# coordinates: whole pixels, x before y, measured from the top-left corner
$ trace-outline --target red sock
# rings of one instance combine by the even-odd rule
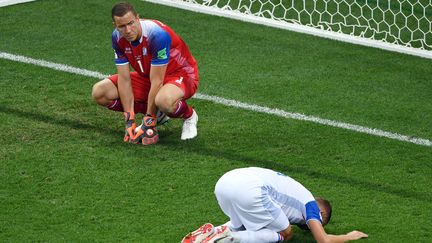
[[[174,112],[172,113],[167,114],[169,117],[176,118],[180,117],[186,119],[192,116],[193,112],[193,108],[190,106],[188,106],[185,100],[179,100],[176,105],[176,108]]]
[[[107,108],[111,110],[116,111],[123,112],[123,109],[120,99],[117,99],[113,100],[110,104],[106,105]]]
[[[106,105],[107,108],[111,110],[116,111],[123,112],[123,107],[121,102],[120,99],[115,99],[108,105]],[[134,111],[135,113],[139,113],[146,114],[147,110],[147,103],[143,102],[135,102],[134,105]]]

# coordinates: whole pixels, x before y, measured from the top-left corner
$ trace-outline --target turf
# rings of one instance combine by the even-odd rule
[[[369,233],[369,242],[428,242],[432,236],[428,225],[431,212],[432,148],[331,127],[232,108],[197,99],[189,101],[200,113],[199,135],[194,141],[180,141],[181,122],[174,120],[160,130],[160,144],[148,147],[130,145],[122,143],[123,127],[122,116],[94,104],[90,96],[91,88],[97,79],[6,60],[0,58],[0,160],[0,240],[7,242],[39,241],[43,242],[78,241],[101,242],[178,242],[188,232],[206,222],[220,224],[228,220],[219,209],[213,194],[214,184],[222,174],[234,168],[250,166],[260,166],[283,172],[300,181],[316,195],[326,197],[332,202],[334,210],[332,221],[326,228],[329,233],[340,234],[356,229]],[[159,19],[173,27],[189,45],[199,63],[201,82],[198,92],[236,100],[385,130],[432,140],[432,115],[430,71],[431,60],[342,43],[246,23],[198,14],[132,0],[143,17]],[[0,51],[61,63],[109,74],[115,70],[110,42],[111,25],[110,10],[114,1],[46,1],[1,8]],[[313,242],[311,235],[297,229],[293,242]]]

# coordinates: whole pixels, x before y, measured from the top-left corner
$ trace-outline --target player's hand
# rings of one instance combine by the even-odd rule
[[[148,114],[143,117],[141,128],[138,130],[133,138],[132,142],[136,144],[141,140],[142,144],[145,145],[149,145],[157,143],[159,140],[158,133],[156,128],[156,124],[157,120],[156,115],[150,115]]]
[[[125,120],[125,131],[124,142],[130,142],[134,136],[135,134],[136,123],[135,120],[135,116],[134,112],[124,112]]]
[[[350,241],[351,240],[357,240],[363,238],[367,238],[368,236],[368,235],[362,232],[358,231],[354,231],[350,232],[346,234]]]

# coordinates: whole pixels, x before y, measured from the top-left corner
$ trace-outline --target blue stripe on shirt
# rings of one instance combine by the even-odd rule
[[[153,65],[161,65],[168,64],[169,60],[170,51],[171,39],[170,35],[164,30],[160,27],[159,26],[155,28],[150,32],[148,37],[150,50],[152,54],[152,58],[151,63]]]
[[[124,50],[121,50],[118,44],[119,38],[120,40],[120,33],[115,29],[112,34],[112,47],[114,50],[115,54],[114,63],[118,65],[127,64],[128,62],[128,60],[126,56],[123,51]]]
[[[320,210],[318,206],[318,205],[315,200],[313,201],[309,201],[311,202],[306,203],[305,208],[306,206],[306,222],[313,219],[314,220],[318,220],[321,224],[322,222],[321,217]]]

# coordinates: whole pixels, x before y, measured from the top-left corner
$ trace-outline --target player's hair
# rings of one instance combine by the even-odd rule
[[[133,16],[137,16],[137,13],[134,8],[130,3],[125,2],[121,2],[116,4],[115,4],[112,9],[112,19],[114,22],[114,16],[121,17],[128,13],[129,12],[131,12],[135,15]]]
[[[316,201],[318,205],[322,211],[321,215],[322,217],[323,225],[325,225],[330,221],[332,212],[332,207],[329,201],[323,198],[315,198]]]

